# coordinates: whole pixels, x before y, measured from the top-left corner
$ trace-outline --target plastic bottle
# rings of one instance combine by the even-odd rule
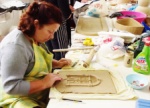
[[[143,39],[143,40],[145,44],[144,43],[144,47],[142,51],[142,52],[139,53],[135,59],[133,65],[133,70],[139,73],[144,74],[150,74],[150,37],[147,37]]]
[[[132,65],[133,56],[134,56],[132,51],[126,51],[124,58],[124,65],[127,67],[131,67]]]

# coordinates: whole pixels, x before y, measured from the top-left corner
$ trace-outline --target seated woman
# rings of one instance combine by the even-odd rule
[[[15,29],[6,36],[2,41],[0,45],[0,73],[1,77],[0,84],[0,107],[5,108],[42,108],[46,108],[46,101],[48,98],[49,88],[53,86],[56,81],[60,81],[62,78],[56,74],[52,73],[51,74],[52,68],[60,68],[71,63],[71,61],[67,59],[63,58],[59,60],[53,60],[53,55],[47,49],[44,43],[48,40],[54,38],[54,34],[58,29],[62,21],[62,14],[60,10],[56,7],[49,3],[43,2],[37,3],[39,2],[32,2],[27,9],[20,18],[20,22],[18,28],[19,29]]]

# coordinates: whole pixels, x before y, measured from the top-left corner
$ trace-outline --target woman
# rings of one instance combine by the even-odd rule
[[[50,41],[46,42],[46,44],[51,52],[54,49],[61,49],[68,48],[68,45],[71,44],[71,32],[70,25],[67,23],[66,25],[67,19],[68,21],[71,16],[71,9],[70,9],[68,0],[44,0],[42,1],[46,1],[50,3],[51,3],[57,7],[62,11],[63,15],[63,22],[60,26],[60,27],[56,33],[54,34],[55,36],[53,40],[48,40]],[[55,53],[54,54],[54,58],[58,60],[63,57],[65,57],[66,52],[57,52]]]
[[[13,108],[34,108],[32,107],[42,108],[46,107],[45,103],[47,98],[48,100],[48,93],[49,89],[56,81],[60,81],[62,79],[56,74],[50,73],[52,68],[60,68],[65,65],[69,65],[71,61],[63,58],[58,61],[53,59],[53,55],[47,50],[44,44],[47,40],[54,38],[54,34],[58,29],[62,21],[62,15],[60,10],[56,7],[51,4],[44,2],[39,3],[33,2],[28,8],[25,13],[21,17],[20,22],[18,28],[9,33],[2,41],[0,45],[0,72],[1,76],[0,93],[0,107]]]

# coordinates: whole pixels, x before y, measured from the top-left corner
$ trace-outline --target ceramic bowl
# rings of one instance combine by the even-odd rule
[[[126,3],[130,3],[130,0],[116,0],[117,3],[120,4]]]
[[[131,88],[139,90],[145,88],[148,84],[148,79],[145,77],[141,75],[135,74],[129,74],[126,78],[127,81],[130,87],[133,87]]]
[[[119,19],[114,23],[114,27],[119,30],[126,31],[136,35],[141,35],[142,31],[143,33],[144,26],[137,21],[132,18],[122,18],[124,19]]]
[[[134,19],[140,23],[145,20],[145,19],[147,16],[145,13],[133,11],[121,11],[122,15],[122,16],[117,17],[117,19],[129,18],[133,18]]]

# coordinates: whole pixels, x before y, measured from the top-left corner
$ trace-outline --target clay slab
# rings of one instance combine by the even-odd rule
[[[55,87],[59,92],[64,93],[68,93],[85,94],[116,94],[117,92],[114,84],[112,79],[111,78],[111,73],[110,75],[109,71],[103,70],[79,70],[75,71],[59,71],[59,75],[64,79],[62,81],[55,84]]]

